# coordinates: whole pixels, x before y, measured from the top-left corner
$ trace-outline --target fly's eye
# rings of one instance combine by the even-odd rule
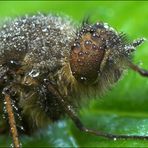
[[[95,27],[93,26],[89,26],[89,28],[83,28],[80,31],[81,36],[75,40],[75,41],[72,47],[71,46],[70,63],[71,69],[74,76],[78,81],[88,83],[92,83],[96,81],[98,77],[101,63],[104,57],[106,46],[104,46],[106,39],[104,28],[103,29],[103,34],[102,31],[99,27],[95,25]],[[86,31],[83,31],[84,30]]]

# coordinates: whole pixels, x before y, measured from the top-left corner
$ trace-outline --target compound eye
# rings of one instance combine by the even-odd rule
[[[100,36],[99,37],[99,32],[93,32],[90,31],[83,33],[79,40],[78,39],[76,40],[71,48],[70,60],[70,64],[72,72],[74,76],[78,81],[87,83],[91,83],[95,82],[98,77],[100,70],[100,65],[104,56],[105,52],[105,47],[103,46],[104,42]]]

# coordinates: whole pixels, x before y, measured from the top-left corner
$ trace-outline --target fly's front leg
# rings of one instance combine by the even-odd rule
[[[148,70],[143,69],[138,66],[134,64],[129,61],[128,64],[129,67],[133,70],[137,72],[142,76],[144,77],[148,77]]]
[[[128,60],[127,63],[128,67],[135,71],[136,72],[138,72],[141,76],[148,77],[148,70],[146,70],[141,68],[137,65],[133,64],[132,62]],[[145,38],[141,38],[141,39],[134,40],[130,45],[126,46],[126,49],[129,53],[135,51],[137,46],[141,45],[146,39]]]
[[[104,133],[100,131],[95,131],[97,130],[90,129],[84,126],[83,124],[75,112],[72,106],[66,102],[59,92],[52,84],[48,83],[47,88],[48,86],[48,90],[56,96],[57,101],[65,111],[68,116],[72,119],[76,126],[79,130],[85,132],[85,133],[89,133],[94,135],[104,137],[110,139],[148,139],[148,136],[143,136],[133,135],[129,136],[131,135],[119,135]]]
[[[5,104],[7,115],[8,113],[8,119],[10,127],[11,135],[12,135],[13,143],[15,148],[20,148],[20,143],[18,135],[18,133],[16,125],[14,113],[12,105],[11,98],[9,91],[6,87],[3,91]]]

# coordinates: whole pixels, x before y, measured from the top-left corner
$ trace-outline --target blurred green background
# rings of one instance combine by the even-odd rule
[[[122,80],[116,85],[99,100],[92,100],[87,107],[81,109],[79,115],[84,123],[88,127],[101,130],[110,133],[138,135],[148,135],[148,78],[144,78],[133,72],[134,71],[129,70]],[[0,1],[0,21],[2,22],[5,18],[10,17],[15,17],[38,12],[44,12],[48,13],[53,12],[61,12],[66,14],[70,16],[77,21],[81,21],[87,15],[91,15],[94,22],[101,20],[108,23],[119,31],[122,31],[128,34],[128,36],[131,40],[140,37],[144,37],[148,38],[148,2],[144,1],[138,2],[130,1],[132,2],[124,1],[63,1],[16,1]],[[130,147],[144,147],[148,146],[148,141],[140,140],[116,140],[116,141],[104,139],[103,138],[90,135],[83,133],[76,129],[76,128],[70,119],[65,119],[55,124],[50,126],[46,129],[41,130],[36,134],[31,137],[25,136],[21,136],[22,145],[31,147],[32,146],[53,146],[57,147],[62,146],[72,146],[77,147],[81,146],[120,147],[120,146],[125,147],[125,146]],[[148,69],[148,42],[146,42],[138,48],[135,54],[134,58],[134,62],[138,64],[144,68]],[[10,146],[11,142],[10,135],[4,136],[0,134],[0,146]]]

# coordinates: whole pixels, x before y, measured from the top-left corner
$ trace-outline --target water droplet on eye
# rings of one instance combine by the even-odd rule
[[[89,52],[86,51],[85,54],[88,55],[89,55]]]
[[[79,62],[81,62],[81,59],[76,60]]]
[[[90,42],[91,41],[85,41],[85,43],[87,46]]]
[[[79,43],[77,42],[78,43],[74,43],[72,47],[71,47],[74,53],[76,53],[76,54],[80,52],[81,48]]]
[[[84,43],[84,46],[89,49],[91,47],[92,43],[90,40],[86,40]]]
[[[78,43],[74,43],[72,47],[75,47],[73,48],[78,47],[79,47],[79,43],[77,42]]]
[[[102,50],[104,49],[103,46],[100,46],[99,49]]]
[[[79,65],[82,66],[84,65],[84,62],[80,59],[77,60]]]
[[[32,69],[31,72],[30,71],[28,75],[32,77],[36,77],[39,76],[40,72],[36,69]]]
[[[97,50],[97,47],[94,43],[92,46],[92,49]]]
[[[83,56],[84,54],[81,50],[78,54],[79,56]]]

